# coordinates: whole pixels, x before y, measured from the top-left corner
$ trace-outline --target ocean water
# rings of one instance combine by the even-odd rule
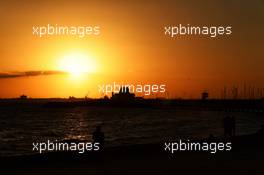
[[[0,156],[12,156],[37,153],[32,151],[32,142],[45,142],[48,140],[54,141],[77,140],[90,142],[94,130],[97,125],[101,125],[106,138],[106,146],[111,147],[123,145],[128,145],[172,141],[177,139],[200,138],[208,137],[210,133],[216,136],[223,136],[222,119],[227,115],[231,115],[236,118],[237,132],[240,135],[253,133],[259,130],[264,123],[263,113],[230,112],[208,111],[191,111],[187,110],[161,109],[127,108],[99,107],[52,108],[45,108],[40,105],[25,104],[21,105],[16,105],[0,106]]]

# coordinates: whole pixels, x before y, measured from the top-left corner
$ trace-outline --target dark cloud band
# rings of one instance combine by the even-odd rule
[[[14,78],[25,77],[38,76],[51,75],[66,74],[68,73],[61,71],[26,71],[24,72],[0,72],[0,79],[5,78]]]

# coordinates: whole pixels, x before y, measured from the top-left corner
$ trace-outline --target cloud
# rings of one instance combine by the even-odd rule
[[[67,74],[66,72],[60,71],[27,71],[23,72],[0,72],[0,79],[7,78],[15,78],[24,77],[41,76],[54,75],[63,74]]]

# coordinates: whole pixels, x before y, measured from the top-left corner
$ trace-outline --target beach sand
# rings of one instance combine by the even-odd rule
[[[81,154],[70,152],[57,152],[28,156],[24,156],[12,157],[1,159],[2,169],[3,174],[37,175],[52,174],[60,175],[80,174],[99,175],[103,174],[118,175],[153,174],[155,175],[176,174],[214,174],[218,175],[225,174],[246,174],[250,175],[257,174],[263,174],[264,170],[263,162],[264,160],[263,141],[263,137],[257,137],[252,135],[250,136],[238,137],[234,140],[235,146],[233,150],[229,152],[224,152],[213,154],[206,152],[177,152],[173,154],[166,152],[162,144],[152,144],[125,146],[105,149],[105,151],[101,153],[93,153]]]

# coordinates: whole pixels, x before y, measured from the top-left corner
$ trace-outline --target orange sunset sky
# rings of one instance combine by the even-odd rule
[[[193,0],[144,0],[126,0],[79,1],[43,0],[36,1],[26,0],[0,0],[0,98],[13,98],[24,94],[34,98],[65,97],[71,96],[82,97],[86,95],[90,97],[100,97],[101,95],[98,91],[98,85],[114,82],[149,84],[166,84],[166,89],[172,97],[198,97],[202,90],[208,90],[211,95],[216,97],[220,95],[220,90],[225,86],[229,87],[250,84],[256,87],[264,88],[264,58],[263,54],[264,4],[264,0],[254,0],[250,1],[244,0],[203,0],[199,1]],[[215,38],[211,38],[204,36],[187,36],[171,38],[164,35],[164,26],[186,24],[201,26],[232,26],[232,34],[228,36],[222,36]],[[50,36],[40,38],[32,35],[32,27],[46,24],[74,26],[100,26],[100,35],[81,38],[74,36]],[[8,76],[14,74],[24,75],[28,71],[55,71],[48,75],[24,76]],[[66,67],[76,64],[79,70],[84,69],[81,75],[75,75]],[[62,74],[56,71],[69,71],[69,74]],[[68,60],[69,56],[72,60]]]

